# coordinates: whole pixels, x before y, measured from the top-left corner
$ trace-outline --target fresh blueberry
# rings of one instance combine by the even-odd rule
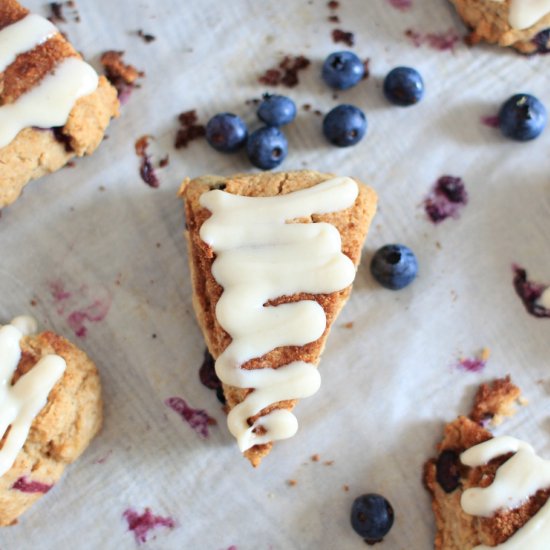
[[[534,96],[527,94],[516,94],[508,99],[502,106],[499,113],[499,123],[501,132],[507,137],[519,141],[528,141],[536,138],[541,134],[547,123],[547,111],[543,104]]]
[[[422,98],[424,93],[424,82],[419,72],[412,68],[406,67],[397,67],[390,71],[384,80],[383,88],[384,94],[390,103],[400,106],[409,106],[419,102]]]
[[[296,107],[294,101],[286,96],[278,95],[265,94],[262,101],[259,106],[257,113],[259,119],[269,126],[283,126],[293,121],[296,116]]]
[[[255,166],[263,170],[268,170],[280,165],[288,153],[288,145],[286,137],[278,127],[261,127],[250,135],[247,145],[247,151],[250,162]]]
[[[206,125],[206,138],[208,143],[215,149],[221,152],[230,153],[237,151],[246,143],[248,132],[246,125],[240,117],[231,113],[220,113],[211,118]]]
[[[373,544],[382,540],[390,530],[394,521],[394,512],[392,507],[388,501],[382,496],[374,493],[369,493],[356,498],[353,503],[351,513],[351,523],[354,530],[369,544]]]
[[[348,89],[354,86],[364,77],[365,69],[363,62],[353,52],[347,51],[341,51],[330,54],[326,59],[323,65],[322,72],[322,78],[329,87],[340,90]]]
[[[339,147],[346,147],[354,145],[360,141],[366,133],[367,127],[367,120],[363,112],[358,108],[352,105],[347,104],[343,104],[332,109],[325,117],[323,121],[323,133],[329,142]]]
[[[370,265],[370,269],[373,276],[380,284],[386,288],[393,290],[399,290],[407,286],[415,279],[418,269],[417,259],[411,249],[401,244],[390,244],[382,247],[374,254]]]

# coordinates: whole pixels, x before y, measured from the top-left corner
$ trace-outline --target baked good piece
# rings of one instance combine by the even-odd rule
[[[530,54],[538,52],[545,53],[550,50],[550,3],[545,1],[533,2],[529,0],[451,0],[464,22],[472,30],[467,39],[470,44],[474,44],[483,41],[505,47],[511,46],[523,53]]]
[[[3,44],[3,54],[0,58],[0,129],[0,191],[0,208],[14,202],[28,182],[59,169],[75,156],[89,155],[99,146],[111,118],[117,116],[119,106],[116,91],[106,78],[98,77],[90,66],[81,61],[81,56],[65,38],[46,20],[33,14],[13,0],[3,0],[0,4],[0,39]],[[48,102],[38,94],[48,85],[58,100]],[[36,112],[23,105],[23,101],[37,105]],[[62,117],[53,118],[53,112],[65,109]],[[68,83],[74,88],[73,93],[67,93]],[[8,132],[7,127],[15,128],[12,133]]]
[[[15,524],[18,517],[54,485],[60,478],[66,466],[78,458],[101,428],[102,420],[102,405],[100,381],[96,367],[85,353],[62,337],[48,331],[24,336],[20,340],[21,355],[11,381],[13,389],[26,373],[32,373],[45,358],[53,354],[65,362],[66,367],[47,395],[45,404],[34,418],[22,447],[16,455],[10,468],[10,457],[6,455],[14,425],[20,421],[17,417],[0,439],[0,467],[9,469],[4,473],[0,472],[0,527]],[[0,336],[0,369],[5,375],[6,348],[2,346],[4,336]],[[0,411],[3,406],[4,393],[0,397]],[[7,325],[8,329],[13,331],[13,325]]]
[[[232,203],[234,195],[249,197],[275,197],[279,200],[297,201],[290,206],[285,205],[280,215],[284,228],[295,224],[304,226],[324,222],[336,228],[341,237],[337,252],[349,264],[353,277],[360,258],[362,245],[376,208],[376,194],[372,189],[349,178],[335,178],[331,175],[307,170],[284,173],[242,174],[229,177],[209,176],[184,181],[179,192],[185,203],[186,225],[190,269],[194,291],[193,300],[196,316],[210,352],[216,360],[216,370],[221,379],[229,413],[228,423],[246,457],[256,467],[272,447],[268,417],[294,409],[297,399],[273,398],[241,418],[253,433],[248,435],[257,443],[242,445],[232,426],[232,416],[236,408],[241,408],[261,394],[258,388],[253,390],[243,382],[240,387],[228,382],[232,375],[229,368],[229,378],[220,375],[220,357],[241,341],[233,338],[220,322],[220,300],[224,292],[230,294],[231,279],[247,281],[263,261],[270,265],[270,254],[277,254],[270,249],[256,262],[254,256],[240,268],[238,263],[225,274],[229,282],[222,286],[212,274],[213,264],[217,257],[215,249],[204,241],[200,231],[208,220],[216,217],[205,205],[205,198],[211,190],[225,191],[218,197]],[[243,364],[238,361],[239,373],[270,376],[270,372],[285,371],[290,363],[305,362],[310,366],[318,363],[332,324],[350,294],[351,285],[351,280],[336,291],[322,293],[298,291],[275,293],[258,305],[263,315],[270,307],[291,304],[303,305],[305,300],[316,302],[322,308],[325,318],[317,335],[299,343],[286,344],[280,336],[286,326],[295,322],[291,316],[270,332],[277,332],[281,340],[277,346],[266,346],[260,355],[251,354]],[[296,208],[304,208],[312,199],[301,197],[300,193],[313,193],[337,180],[355,191],[347,207],[322,214],[292,215],[287,219],[286,212],[297,212]],[[246,227],[244,233],[250,237],[252,248],[259,243],[251,236],[263,232],[261,223],[268,215],[262,210],[264,202],[250,204],[251,211],[258,210],[258,226]],[[255,293],[255,283],[244,283],[244,297],[235,306],[241,316],[246,317],[247,292]],[[274,260],[260,280],[273,278],[270,269],[276,270],[280,268]],[[242,208],[233,220],[237,226],[247,215]],[[317,377],[317,369],[305,369],[306,376]],[[314,393],[315,389],[299,394],[293,397],[305,397]],[[306,256],[315,254],[313,247],[306,246]],[[225,234],[232,231],[232,227],[221,229]],[[301,257],[299,253],[293,261],[296,265]],[[335,197],[341,197],[344,191],[337,191]],[[297,270],[296,279],[305,276]],[[293,278],[286,282],[292,288]],[[314,387],[315,380],[309,380]]]
[[[438,456],[428,461],[424,468],[424,483],[432,497],[432,504],[437,526],[435,541],[435,550],[459,550],[494,547],[507,541],[511,544],[518,544],[517,548],[543,548],[535,544],[542,541],[533,529],[536,523],[540,529],[542,509],[550,495],[550,478],[546,483],[541,479],[535,490],[525,492],[518,497],[509,485],[526,470],[545,470],[539,466],[543,461],[535,455],[531,447],[511,437],[495,437],[472,418],[461,416],[446,426],[443,439],[437,448]],[[518,399],[520,391],[508,378],[497,380],[493,385],[483,385],[477,395],[473,413],[477,414],[483,409],[483,420],[497,415],[510,414],[512,403]],[[481,513],[481,509],[486,505],[487,491],[498,490],[504,501],[498,502]],[[506,469],[500,469],[506,463]]]

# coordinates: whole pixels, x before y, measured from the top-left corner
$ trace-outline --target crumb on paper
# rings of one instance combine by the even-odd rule
[[[490,383],[481,384],[474,399],[474,404],[471,412],[469,416],[473,421],[483,425],[489,424],[493,426],[499,425],[505,417],[513,416],[516,413],[515,404],[520,403],[521,391],[517,386],[512,383],[510,376],[497,379]]]
[[[354,33],[349,31],[345,31],[341,29],[334,29],[331,34],[334,43],[343,43],[349,47],[353,47],[355,44],[355,37]]]
[[[186,148],[190,142],[205,136],[206,132],[205,126],[199,123],[198,116],[195,108],[187,111],[183,112],[178,115],[178,119],[180,126],[176,134],[174,145],[176,149]]]
[[[309,67],[311,62],[308,58],[302,55],[293,56],[291,55],[285,55],[280,63],[276,66],[265,71],[258,79],[259,82],[264,85],[273,86],[283,85],[287,87],[296,87],[299,83],[299,73]]]
[[[137,80],[141,78],[145,77],[145,72],[138,69],[132,65],[126,63],[123,59],[124,51],[107,50],[101,55],[100,62],[104,69],[107,78],[116,89],[118,93],[119,100],[121,104],[127,103],[133,90],[139,87]]]
[[[344,492],[349,492],[350,488],[349,485],[345,484],[344,484],[342,488]]]
[[[335,462],[334,460],[328,460],[323,462],[323,465],[328,466],[332,466]]]
[[[296,486],[298,482],[297,481],[296,479],[289,479],[291,480],[287,480],[287,485],[291,487],[292,487]]]
[[[426,45],[432,49],[439,51],[447,51],[454,52],[455,47],[460,41],[460,37],[455,30],[451,28],[446,31],[433,33],[423,33],[410,28],[405,31],[405,35],[412,43],[416,47]]]
[[[319,454],[315,454],[311,456],[311,461],[314,462],[319,462],[320,460],[320,456]]]

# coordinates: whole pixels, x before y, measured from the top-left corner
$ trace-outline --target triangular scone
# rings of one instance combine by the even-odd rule
[[[504,464],[511,466],[509,461],[518,454],[509,451],[508,443],[519,444],[514,438],[496,438],[479,423],[470,418],[475,418],[481,422],[509,412],[513,403],[519,398],[520,390],[511,383],[509,378],[498,380],[491,386],[483,385],[478,393],[474,409],[469,417],[461,416],[446,426],[443,439],[437,448],[438,455],[426,463],[424,469],[424,483],[431,495],[437,530],[434,546],[435,550],[455,550],[474,549],[480,545],[484,548],[497,546],[512,538],[517,548],[547,547],[523,543],[516,537],[524,537],[529,534],[528,526],[538,523],[540,516],[530,521],[543,507],[550,497],[550,484],[541,483],[538,491],[521,495],[514,506],[515,496],[506,493],[508,489],[513,489],[514,482],[513,478],[517,476],[527,478],[532,474],[529,465],[534,458],[536,466],[535,470],[540,470],[541,461],[530,454],[526,469],[521,462],[514,464],[514,475],[510,476],[511,470],[498,472]],[[470,500],[463,495],[468,489],[489,488],[494,484],[497,471],[500,477],[498,497],[504,499],[507,504],[496,503],[497,511],[486,516],[469,514],[464,508]],[[495,458],[467,466],[468,460],[464,452],[488,441],[497,446],[493,455],[486,454],[486,458]],[[483,504],[484,495],[476,493],[477,505]],[[550,462],[546,461],[546,465],[542,469],[550,469]],[[485,411],[481,417],[477,416],[481,409]]]
[[[215,256],[213,251],[200,237],[201,226],[211,215],[210,211],[199,203],[201,195],[213,189],[221,189],[230,194],[254,197],[271,197],[290,193],[315,186],[335,176],[307,170],[284,173],[241,174],[225,178],[216,176],[206,176],[192,180],[185,180],[179,192],[185,203],[186,223],[186,236],[188,244],[190,268],[194,293],[193,302],[196,315],[210,352],[216,360],[230,344],[232,340],[228,333],[221,327],[216,317],[216,306],[224,290],[212,276],[212,266]],[[281,346],[244,364],[244,369],[257,369],[269,364],[274,369],[296,361],[317,365],[332,324],[345,303],[351,291],[351,285],[337,292],[326,294],[295,294],[291,296],[283,296],[271,301],[268,305],[276,305],[304,300],[315,300],[323,309],[326,316],[326,328],[320,337],[313,342],[300,346]],[[376,209],[377,198],[374,190],[357,181],[358,195],[351,207],[329,214],[314,215],[306,219],[294,220],[301,223],[326,222],[336,227],[341,237],[343,253],[357,266],[360,260],[362,246]],[[229,411],[241,403],[251,391],[224,384],[224,393]],[[260,464],[261,459],[269,453],[272,446],[271,441],[263,444],[253,446],[244,452],[254,467]],[[292,410],[296,403],[295,399],[286,401],[280,401],[269,407],[264,408],[259,414],[249,419],[249,424],[276,409]]]
[[[81,75],[83,68],[81,56],[62,34],[51,23],[26,9],[15,0],[1,0],[0,5],[0,41],[2,48],[0,59],[0,121],[3,128],[12,128],[16,131],[7,136],[0,130],[0,209],[16,200],[28,182],[60,169],[74,157],[92,154],[102,141],[111,118],[118,116],[119,104],[116,90],[103,75],[94,79],[90,76],[91,67]],[[68,115],[61,123],[54,113],[68,107]],[[37,90],[43,90],[49,85],[49,92],[37,95]]]

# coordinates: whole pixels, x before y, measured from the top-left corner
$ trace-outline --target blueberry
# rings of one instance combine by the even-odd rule
[[[352,105],[344,104],[336,107],[329,112],[325,117],[323,121],[323,132],[328,141],[339,147],[345,147],[354,145],[360,141],[366,133],[367,127],[367,120],[363,112],[358,108]]]
[[[280,165],[287,155],[288,149],[287,139],[281,130],[276,127],[261,127],[250,135],[247,145],[247,151],[250,162],[255,166],[263,170],[268,170]]]
[[[377,251],[373,257],[370,265],[370,269],[373,276],[380,284],[386,288],[393,290],[399,290],[405,287],[411,283],[417,275],[418,267],[417,261],[413,252],[407,247],[400,244],[390,244],[384,246]]]
[[[547,123],[547,113],[543,104],[534,96],[527,94],[516,94],[508,99],[502,106],[499,113],[499,121],[500,129],[504,136],[519,141],[526,141],[534,139],[540,135]]]
[[[262,101],[259,106],[257,113],[259,119],[269,126],[283,126],[293,121],[296,116],[296,107],[294,102],[286,96],[265,94]]]
[[[424,82],[419,72],[412,68],[406,67],[397,67],[390,71],[384,80],[383,88],[384,94],[390,103],[400,106],[409,106],[419,102],[422,98],[424,93]]]
[[[353,52],[347,51],[341,51],[330,54],[326,59],[323,65],[322,72],[322,78],[329,87],[340,90],[348,89],[354,86],[364,77],[365,69],[363,62]]]
[[[215,149],[221,152],[230,153],[237,151],[246,143],[248,132],[246,125],[240,117],[231,113],[220,113],[211,118],[206,125],[206,138],[208,143]]]
[[[353,503],[351,513],[351,523],[353,528],[368,544],[372,544],[381,541],[386,534],[390,531],[394,521],[394,512],[392,507],[388,501],[382,496],[374,493],[369,493],[356,498]]]

